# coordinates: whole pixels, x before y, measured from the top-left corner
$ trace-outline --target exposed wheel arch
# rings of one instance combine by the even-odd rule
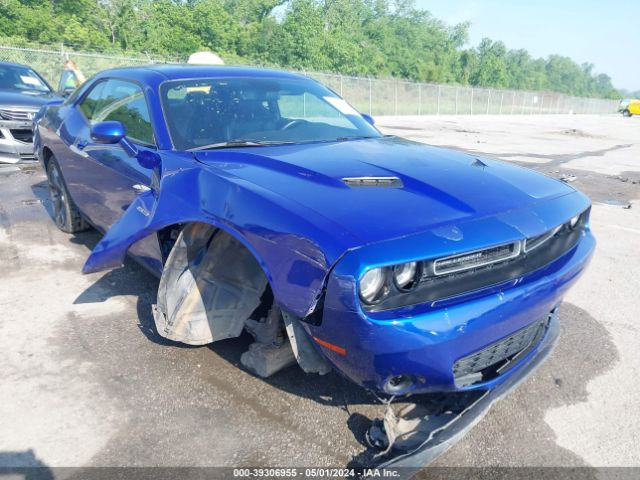
[[[172,340],[194,345],[200,345],[239,336],[243,329],[246,321],[261,304],[263,295],[269,286],[267,274],[254,254],[237,238],[223,229],[207,223],[191,222],[182,227],[165,264],[158,291],[158,302],[154,309],[154,317],[159,334]]]
[[[170,225],[158,233],[159,238],[170,239],[176,237],[166,261],[158,290],[158,301],[153,310],[157,331],[165,338],[193,345],[201,345],[239,336],[245,327],[257,340],[241,359],[243,365],[261,376],[269,376],[295,360],[305,372],[325,374],[331,369],[330,365],[313,347],[297,318],[284,313],[284,322],[266,274],[254,253],[239,239],[225,230],[211,224],[200,222]],[[279,329],[286,332],[289,341],[277,341]],[[268,323],[272,328],[264,328]],[[269,324],[268,318],[275,323]]]
[[[44,171],[47,172],[49,162],[52,157],[53,157],[53,153],[51,149],[45,146],[42,151],[43,159],[43,163]]]
[[[273,292],[273,278],[270,273],[270,269],[256,250],[246,238],[234,229],[220,223],[211,221],[207,222],[199,221],[184,221],[177,223],[169,224],[158,230],[156,232],[162,255],[162,262],[165,266],[171,251],[181,232],[187,227],[194,225],[199,225],[206,226],[214,230],[219,230],[229,235],[243,245],[252,255],[261,268],[268,282],[269,286]]]
[[[304,318],[316,309],[332,264],[344,251],[343,240],[329,234],[326,228],[301,216],[295,201],[286,207],[277,203],[264,192],[256,192],[238,186],[205,169],[198,168],[178,169],[168,160],[163,165],[164,170],[160,188],[140,193],[94,248],[83,267],[83,273],[92,273],[121,266],[130,247],[139,240],[175,224],[197,222],[210,224],[230,234],[245,246],[258,261],[280,306],[297,317]]]

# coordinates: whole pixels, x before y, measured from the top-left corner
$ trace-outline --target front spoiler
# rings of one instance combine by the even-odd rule
[[[397,469],[402,477],[408,478],[433,461],[456,443],[472,428],[480,421],[494,403],[509,393],[530,376],[545,360],[552,352],[556,345],[559,337],[559,323],[557,319],[557,313],[553,312],[548,330],[538,346],[533,357],[525,364],[501,383],[492,389],[488,390],[444,425],[435,416],[434,421],[434,430],[430,432],[428,439],[413,451],[398,455],[390,459],[387,453],[387,459],[378,465],[378,469]]]

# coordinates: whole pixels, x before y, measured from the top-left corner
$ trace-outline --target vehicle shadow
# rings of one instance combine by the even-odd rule
[[[33,450],[29,449],[24,451],[0,451],[0,479],[5,478],[15,479],[19,478],[23,480],[52,480],[55,478],[52,470],[47,465],[37,458]]]

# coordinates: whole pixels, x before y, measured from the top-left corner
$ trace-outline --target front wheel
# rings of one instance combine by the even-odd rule
[[[51,157],[47,166],[47,173],[50,199],[51,199],[53,219],[59,229],[68,233],[76,233],[87,229],[88,225],[75,205],[70,197],[67,189],[60,169],[55,157]]]
[[[625,110],[622,112],[623,116],[627,117],[631,117],[632,115],[630,111],[629,110]]]

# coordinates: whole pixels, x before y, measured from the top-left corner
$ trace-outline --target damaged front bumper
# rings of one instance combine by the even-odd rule
[[[434,460],[457,442],[474,426],[479,422],[493,404],[512,391],[538,368],[552,352],[559,338],[559,323],[555,312],[551,315],[547,331],[529,361],[501,383],[488,390],[463,393],[464,397],[458,402],[458,406],[452,410],[445,397],[441,398],[442,412],[436,412],[423,406],[431,400],[426,396],[412,397],[412,408],[404,415],[397,415],[389,405],[384,421],[384,430],[387,436],[388,446],[386,452],[377,457],[377,468],[400,469],[404,477],[408,477]]]
[[[338,346],[343,350],[325,348],[321,342],[319,348],[339,372],[364,388],[393,395],[490,390],[521,371],[535,353],[529,346],[540,344],[540,331],[544,328],[547,317],[561,302],[565,294],[575,283],[590,261],[595,245],[594,237],[587,231],[575,248],[546,266],[506,287],[499,285],[486,294],[472,293],[465,298],[452,302],[423,305],[377,314],[334,309],[335,299],[349,298],[339,288],[340,277],[334,275],[329,285],[322,324],[308,327],[312,337]],[[389,388],[390,381],[403,377],[411,380],[404,388]],[[464,366],[467,360],[472,366]]]
[[[33,124],[30,122],[10,121],[2,120],[0,123],[0,163],[17,163],[21,161],[31,161],[35,160],[33,138]]]

